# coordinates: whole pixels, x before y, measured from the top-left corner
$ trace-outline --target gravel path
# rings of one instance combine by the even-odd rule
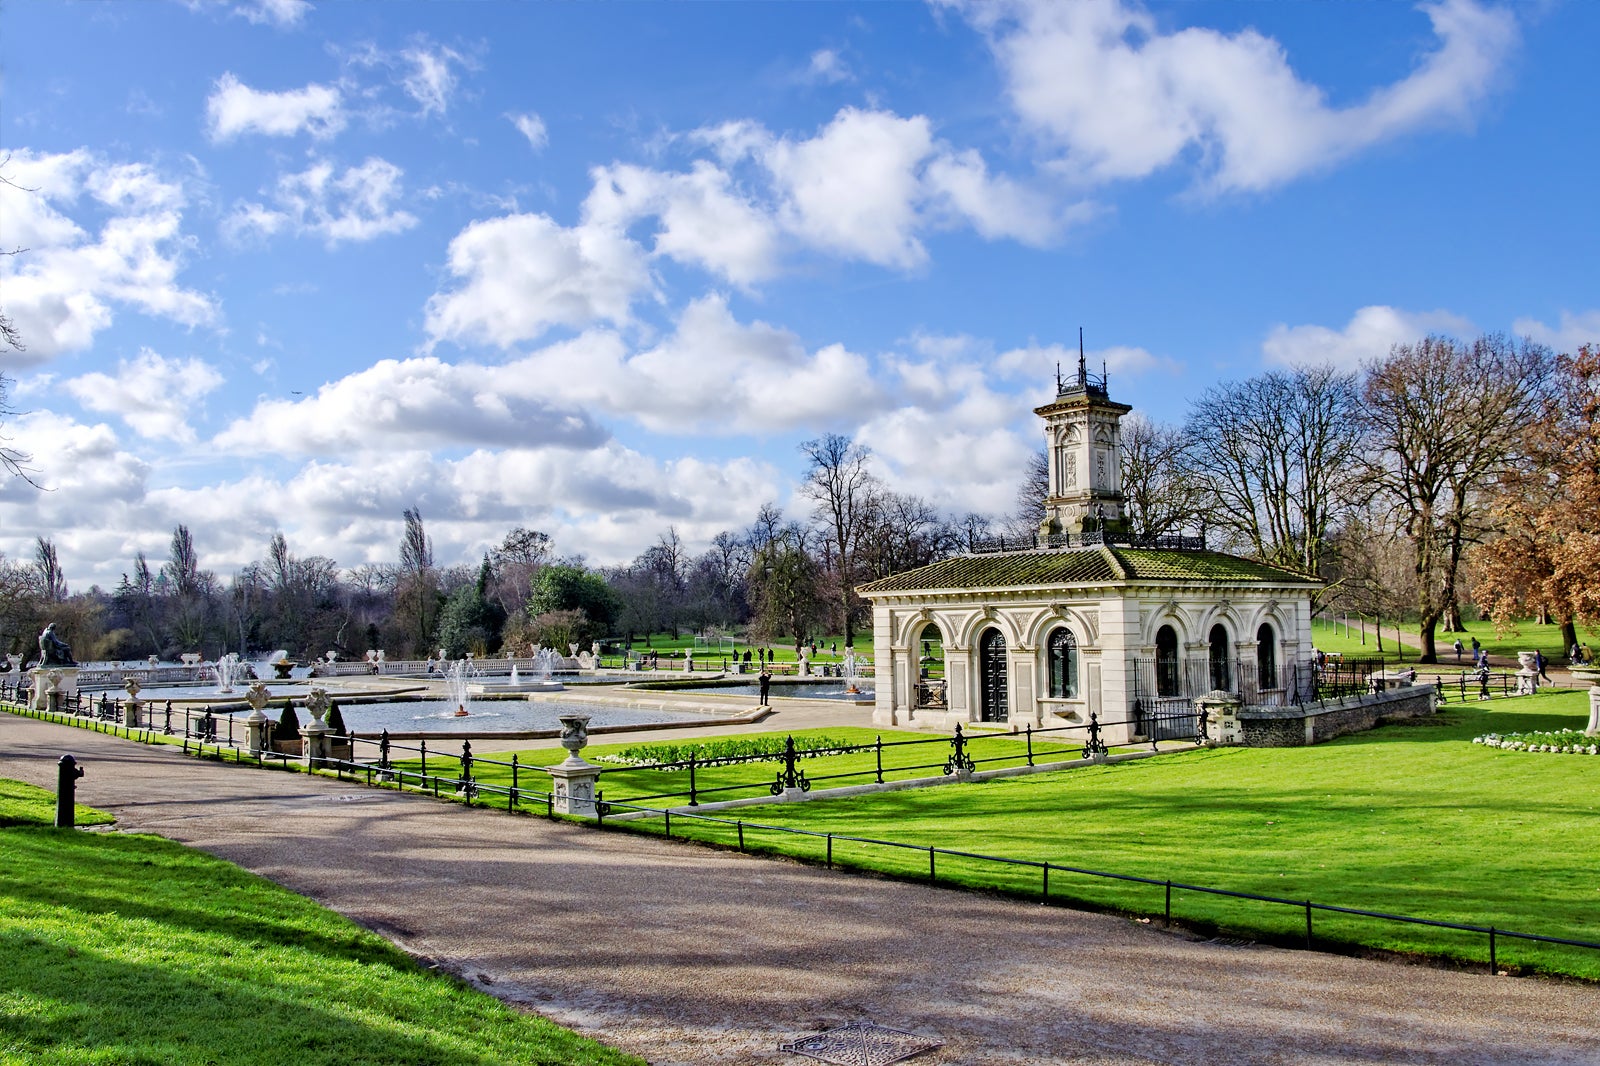
[[[306,894],[506,999],[659,1064],[814,1062],[777,1048],[820,1029],[866,1018],[943,1042],[913,1063],[1096,1064],[1600,1063],[1600,989],[1575,983],[1503,978],[1252,946],[1201,942],[1125,920],[839,873],[355,787],[332,780],[200,763],[163,749],[0,713],[0,774],[53,788],[58,755],[71,751],[86,768],[78,799],[116,814],[122,829],[156,833],[204,849]]]

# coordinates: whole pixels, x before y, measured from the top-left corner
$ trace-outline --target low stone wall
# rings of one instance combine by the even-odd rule
[[[1414,717],[1434,713],[1438,696],[1431,686],[1414,686],[1378,693],[1316,702],[1294,707],[1243,707],[1237,713],[1244,746],[1257,747],[1303,746],[1374,728],[1382,718]]]

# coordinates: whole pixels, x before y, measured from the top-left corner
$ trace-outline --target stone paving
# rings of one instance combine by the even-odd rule
[[[1600,1062],[1600,988],[1569,982],[1508,978],[1189,938],[1131,921],[841,873],[363,788],[329,779],[197,762],[174,751],[0,713],[0,774],[53,788],[56,759],[69,751],[86,767],[78,799],[116,814],[123,830],[153,832],[211,852],[304,893],[503,998],[659,1064],[811,1062],[779,1046],[849,1022],[870,1020],[943,1043],[914,1063],[1290,1064],[1591,1064]]]

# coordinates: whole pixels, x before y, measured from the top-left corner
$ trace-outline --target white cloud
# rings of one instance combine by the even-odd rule
[[[1582,347],[1586,345],[1600,349],[1600,310],[1592,310],[1576,313],[1562,310],[1559,325],[1553,327],[1531,317],[1521,317],[1515,320],[1512,331],[1518,336],[1526,336],[1559,352],[1574,354]]]
[[[655,253],[700,267],[743,288],[774,275],[778,264],[778,231],[771,218],[734,188],[730,175],[707,161],[698,161],[689,173],[668,173],[625,164],[595,169],[593,187],[583,209],[586,221],[624,229],[640,218],[655,216],[661,222],[655,236]]]
[[[420,107],[422,116],[445,113],[459,82],[452,67],[464,64],[463,57],[454,50],[444,47],[433,47],[424,41],[403,50],[399,55],[405,70],[401,81],[403,89]]]
[[[215,322],[219,314],[212,297],[181,286],[176,280],[193,241],[181,229],[188,196],[180,183],[169,181],[144,164],[111,164],[84,150],[54,156],[19,150],[11,157],[10,184],[0,183],[0,214],[5,220],[7,242],[27,249],[26,254],[0,257],[0,276],[6,309],[27,345],[26,351],[7,355],[15,365],[38,365],[66,352],[83,350],[114,320],[114,306],[123,305],[191,327]]]
[[[802,141],[781,140],[771,146],[764,161],[776,181],[783,203],[781,214],[787,227],[815,246],[853,258],[904,269],[921,265],[927,254],[917,235],[917,202],[921,194],[918,167],[934,148],[929,121],[924,117],[901,118],[889,113],[845,108],[816,137]]]
[[[517,364],[563,402],[629,419],[655,432],[687,434],[769,434],[822,424],[855,424],[881,396],[866,359],[835,344],[809,354],[793,335],[761,322],[744,326],[732,317],[723,298],[713,294],[692,302],[683,310],[673,334],[650,348],[630,355],[621,345],[554,346],[533,354]]]
[[[1517,43],[1518,31],[1513,13],[1463,0],[1421,5],[1439,42],[1405,78],[1372,92],[1364,101],[1346,108],[1329,107],[1322,89],[1299,79],[1280,44],[1250,28],[1231,35],[1198,27],[1167,33],[1143,7],[1125,0],[962,2],[956,4],[989,39],[1017,114],[1046,144],[1065,153],[1061,162],[1068,172],[1092,181],[1143,177],[1194,152],[1208,171],[1202,183],[1224,191],[1268,188],[1372,146],[1434,124],[1469,122]]]
[[[290,136],[303,132],[320,139],[331,137],[342,129],[347,121],[338,87],[312,84],[300,89],[281,92],[258,91],[243,84],[230,71],[220,77],[207,103],[208,134],[213,141],[223,142],[245,133],[257,133],[269,136]]]
[[[403,194],[403,170],[382,158],[371,158],[336,175],[334,165],[322,160],[304,171],[280,176],[273,193],[274,207],[258,203],[240,203],[224,222],[224,231],[235,241],[253,236],[270,237],[287,229],[321,238],[331,247],[346,242],[361,242],[407,230],[418,224],[415,215],[394,206]]]
[[[300,25],[313,6],[306,0],[251,0],[237,5],[234,10],[251,23],[272,25],[282,29],[294,28]]]
[[[629,323],[633,298],[654,289],[644,250],[614,227],[593,224],[565,229],[545,215],[519,214],[472,223],[450,242],[448,266],[451,273],[464,284],[452,291],[435,294],[428,302],[426,328],[432,339],[462,343],[481,341],[505,347],[537,338],[553,327],[583,328],[597,322]]]
[[[527,140],[534,151],[542,151],[548,144],[548,132],[545,123],[536,112],[509,114],[507,117]]]
[[[1281,323],[1273,326],[1263,344],[1263,354],[1269,363],[1287,366],[1327,364],[1344,369],[1356,369],[1367,361],[1385,356],[1394,344],[1413,343],[1432,333],[1446,333],[1461,336],[1475,331],[1470,322],[1448,311],[1410,312],[1383,305],[1373,305],[1359,309],[1341,331],[1315,325],[1289,326]]]
[[[837,84],[854,80],[854,76],[847,63],[837,50],[824,48],[818,50],[811,55],[807,70],[807,80],[817,83]]]
[[[248,416],[233,423],[214,439],[218,449],[246,454],[268,452],[284,455],[344,455],[355,451],[371,454],[430,447],[547,445],[583,449],[599,445],[608,435],[585,414],[560,405],[563,399],[523,361],[498,367],[447,363],[431,356],[399,360],[387,359],[324,386],[303,400],[263,400]],[[586,365],[609,358],[604,349],[616,341],[599,335],[566,345],[572,363]],[[579,344],[598,351],[569,351]]]
[[[190,444],[197,437],[191,424],[199,401],[222,385],[224,378],[215,368],[199,359],[168,359],[149,349],[142,349],[136,359],[119,361],[115,375],[94,372],[68,380],[64,387],[84,408],[99,413],[116,415],[142,436]]]

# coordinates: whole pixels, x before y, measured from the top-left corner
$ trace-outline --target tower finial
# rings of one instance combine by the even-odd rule
[[[1083,327],[1080,326],[1080,352],[1078,364],[1078,381],[1080,386],[1087,387],[1088,382],[1085,358],[1084,347]]]

